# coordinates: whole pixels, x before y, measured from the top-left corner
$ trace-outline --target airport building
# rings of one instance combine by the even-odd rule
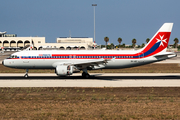
[[[4,48],[4,50],[16,50],[24,48],[24,47],[29,45],[33,45],[34,49],[33,47],[34,50],[48,49],[52,49],[69,50],[77,50],[86,49],[90,49],[94,46],[93,39],[94,38],[80,37],[60,37],[56,39],[56,43],[46,43],[45,41],[45,37],[17,37],[17,35],[15,34],[10,34],[2,33],[1,31],[0,36],[0,44],[1,48]]]

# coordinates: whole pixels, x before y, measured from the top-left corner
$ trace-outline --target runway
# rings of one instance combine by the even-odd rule
[[[64,77],[59,77],[54,74],[43,74],[39,73],[33,74],[35,73],[29,73],[29,78],[25,78],[23,77],[24,73],[19,73],[7,74],[1,73],[0,76],[0,87],[180,87],[180,74],[178,73],[91,73],[91,78],[87,79],[83,79],[79,73],[73,74],[72,76]]]

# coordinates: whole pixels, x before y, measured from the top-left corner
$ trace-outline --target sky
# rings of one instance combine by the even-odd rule
[[[0,31],[7,31],[7,34],[17,34],[18,37],[27,37],[32,36],[45,37],[47,43],[55,43],[57,37],[69,37],[71,34],[71,37],[85,37],[94,38],[94,8],[91,4],[98,4],[95,8],[96,38],[96,44],[105,44],[104,37],[109,37],[109,42],[111,43],[118,44],[117,38],[122,37],[122,43],[128,44],[132,44],[132,40],[134,37],[139,45],[145,42],[147,38],[151,38],[165,22],[173,22],[174,24],[170,40],[170,44],[174,43],[174,38],[180,39],[180,6],[180,0],[2,0],[0,4]]]

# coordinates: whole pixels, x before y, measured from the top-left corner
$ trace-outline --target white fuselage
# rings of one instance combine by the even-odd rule
[[[11,59],[5,59],[3,62],[4,65],[8,67],[16,68],[29,69],[52,69],[56,67],[55,63],[62,64],[73,64],[87,62],[93,60],[104,59],[109,60],[106,64],[104,63],[102,67],[97,67],[100,65],[96,65],[98,66],[93,68],[95,69],[106,68],[123,68],[137,66],[146,64],[162,60],[169,58],[168,57],[161,59],[154,57],[155,56],[143,57],[142,55],[138,57],[138,55],[134,58],[132,57],[140,51],[138,50],[131,50],[127,51],[123,50],[43,50],[37,51],[33,50],[31,51],[23,51],[12,54],[15,57]]]

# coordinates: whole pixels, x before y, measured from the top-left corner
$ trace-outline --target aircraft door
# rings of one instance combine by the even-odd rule
[[[74,59],[76,59],[76,55],[69,55],[69,60],[67,61],[72,62],[74,62]]]
[[[76,59],[76,55],[73,55],[73,59]]]
[[[76,59],[76,55],[69,55],[69,59]]]
[[[29,63],[29,53],[28,52],[24,52],[22,57],[21,57],[23,60],[24,65],[25,64]]]

